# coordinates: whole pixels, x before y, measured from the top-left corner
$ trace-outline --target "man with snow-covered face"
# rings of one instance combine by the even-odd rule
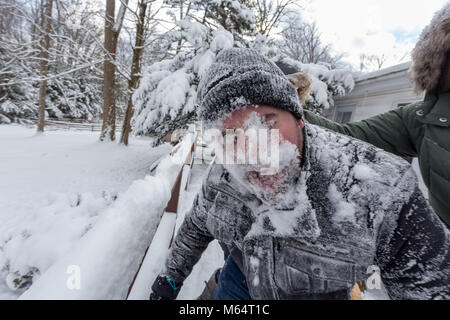
[[[271,201],[279,201],[281,195],[286,194],[299,175],[303,148],[303,134],[302,130],[304,126],[302,120],[297,120],[291,112],[264,105],[251,105],[235,111],[230,114],[222,123],[221,130],[225,136],[229,132],[237,129],[241,129],[243,133],[248,130],[263,131],[269,138],[273,132],[279,135],[278,140],[279,144],[274,152],[278,151],[277,159],[279,167],[273,172],[267,173],[261,172],[262,166],[253,165],[249,166],[239,164],[235,161],[225,166],[230,173],[236,175],[238,179],[244,179],[249,185],[254,193],[258,193],[264,200]],[[257,145],[252,148],[256,153],[262,148],[268,148],[270,152],[270,139],[266,145],[259,145],[262,141],[252,141]],[[249,139],[247,136],[243,148],[249,153]]]
[[[217,239],[227,255],[225,264],[218,276],[214,299],[266,300],[275,299],[347,299],[354,284],[369,277],[368,270],[381,270],[379,275],[392,299],[450,299],[450,233],[421,194],[414,171],[406,161],[363,142],[321,128],[302,121],[303,109],[295,88],[276,65],[254,51],[246,49],[229,49],[220,53],[200,83],[198,93],[199,117],[207,127],[219,129],[227,136],[229,132],[256,130],[279,130],[278,144],[270,144],[270,158],[278,155],[279,166],[277,171],[267,173],[265,163],[241,164],[229,160],[226,152],[225,163],[213,163],[208,170],[202,188],[179,230],[169,253],[164,272],[153,283],[151,299],[175,299],[186,279],[211,241]],[[244,149],[249,156],[255,151],[250,142]],[[257,149],[266,147],[258,141]],[[232,153],[231,160],[239,158]],[[229,145],[225,142],[225,152]]]

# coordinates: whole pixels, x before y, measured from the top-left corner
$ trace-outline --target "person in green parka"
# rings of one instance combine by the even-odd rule
[[[311,123],[363,140],[387,151],[403,157],[418,158],[422,175],[425,183],[429,190],[430,203],[437,213],[446,224],[450,227],[450,2],[439,11],[435,15],[430,25],[424,29],[412,54],[413,63],[410,70],[411,79],[417,92],[425,91],[426,95],[424,101],[399,108],[363,121],[346,124],[336,123],[316,115],[311,112],[305,111],[306,120]]]

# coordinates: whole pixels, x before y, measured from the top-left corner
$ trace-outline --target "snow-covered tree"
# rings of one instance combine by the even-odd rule
[[[194,20],[211,29],[216,29],[221,27],[232,33],[235,38],[239,39],[244,35],[249,35],[255,31],[254,25],[255,21],[255,17],[252,11],[249,7],[252,1],[246,0],[169,0],[164,1],[169,4],[174,8],[179,8],[180,12],[177,22],[187,17],[191,17]],[[176,19],[175,11],[170,14]],[[185,9],[184,14],[181,13],[184,7]]]
[[[143,134],[150,133],[156,135],[155,144],[159,144],[166,135],[176,129],[184,129],[188,123],[195,121],[196,117],[195,103],[197,92],[197,87],[203,74],[209,67],[218,53],[224,49],[230,48],[234,46],[233,34],[221,28],[211,33],[206,27],[198,23],[185,23],[182,28],[186,34],[186,38],[195,50],[180,53],[173,58],[161,61],[150,66],[145,70],[140,85],[133,96],[135,108],[135,115],[132,122],[134,134]]]
[[[298,12],[291,12],[286,18],[281,34],[281,39],[276,41],[276,45],[280,52],[292,59],[305,63],[324,64],[328,65],[333,69],[339,68],[344,65],[341,60],[343,58],[343,54],[338,54],[333,51],[331,44],[324,43],[321,38],[321,35],[315,22],[312,23],[306,22]]]
[[[99,28],[94,19],[96,15],[96,8],[91,5],[80,0],[63,0],[55,1],[48,34],[50,39],[48,67],[47,77],[40,74],[40,68],[43,32],[41,26],[42,15],[41,2],[36,0],[27,2],[19,0],[0,0],[0,7],[1,14],[0,23],[6,32],[0,33],[0,112],[3,122],[28,122],[36,121],[37,117],[39,84],[46,79],[45,102],[45,116],[52,118],[71,118],[88,120],[97,117],[102,113],[100,108],[102,92],[101,73],[100,64],[103,60],[101,47],[98,40],[100,36]]]
[[[198,11],[198,7],[204,10],[208,3],[223,8],[236,5],[233,1],[212,0],[203,2],[202,7],[198,5],[198,1],[172,1],[172,3],[183,3],[183,14],[179,13],[180,20],[177,15],[173,15],[178,28],[169,32],[166,36],[176,47],[171,47],[175,52],[171,57],[155,63],[145,69],[140,84],[133,97],[135,112],[132,122],[133,132],[138,135],[145,134],[152,134],[156,136],[155,144],[159,144],[166,135],[177,129],[186,128],[187,124],[196,120],[196,111],[195,104],[197,87],[203,74],[209,67],[217,55],[221,50],[235,46],[244,47],[251,47],[276,62],[281,62],[290,67],[293,73],[300,71],[307,71],[312,81],[312,92],[307,101],[306,108],[320,113],[334,104],[333,96],[344,94],[353,88],[354,82],[350,72],[343,70],[330,70],[329,66],[314,64],[308,64],[293,60],[287,57],[277,49],[272,38],[259,34],[252,41],[236,34],[238,29],[235,24],[227,25],[223,21],[236,21],[228,16],[228,20],[212,19],[210,14],[205,11]],[[248,8],[240,4],[239,10],[234,13],[240,17],[248,17],[248,24],[254,23],[255,19],[253,15],[248,14]],[[204,23],[210,17],[212,23]]]
[[[171,31],[165,35],[175,46],[175,53],[171,57],[155,63],[145,69],[140,84],[133,97],[135,112],[132,122],[133,131],[136,135],[149,133],[156,135],[155,144],[159,144],[166,135],[176,129],[181,129],[186,127],[188,123],[195,121],[196,117],[195,103],[197,87],[203,74],[207,70],[217,54],[222,50],[236,45],[245,46],[245,42],[242,38],[246,32],[252,32],[254,17],[251,12],[242,2],[223,0],[218,0],[196,1],[167,1],[175,8],[180,9],[179,19],[174,11],[172,16],[177,26],[175,30]]]
[[[17,83],[16,80],[22,77],[31,77],[35,76],[39,67],[37,63],[31,59],[34,51],[33,47],[25,50],[21,44],[29,39],[23,27],[23,22],[20,17],[21,9],[20,7],[21,3],[17,0],[2,0],[0,3],[0,101],[0,124],[5,123],[23,123],[28,121],[25,119],[36,119],[37,111],[34,101],[35,97],[36,89],[31,82],[21,83]]]
[[[47,92],[46,107],[47,115],[51,118],[61,118],[76,119],[90,121],[99,116],[102,112],[101,87],[101,81],[95,77],[91,77],[87,74],[83,73],[75,73],[75,77],[66,77],[58,79],[58,81],[51,81],[48,85]]]
[[[15,46],[14,43],[5,44],[5,35],[0,35],[0,64],[0,124],[19,123],[30,123],[32,119],[36,119],[37,115],[37,107],[35,103],[36,89],[32,83],[28,82],[20,84],[16,83],[9,85],[1,85],[5,83],[13,82],[21,75],[30,75],[34,72],[32,68],[37,66],[29,61],[20,61],[14,58],[16,50],[20,50],[20,47]]]
[[[271,35],[275,29],[279,27],[280,25],[291,12],[296,9],[300,8],[299,3],[302,1],[296,0],[251,0],[249,6],[253,11],[255,15],[255,24],[256,32],[259,34],[267,37]]]
[[[344,69],[330,69],[329,66],[317,64],[303,63],[292,59],[282,55],[278,55],[271,59],[276,63],[285,68],[289,68],[290,72],[288,73],[304,72],[308,75],[311,81],[311,92],[306,102],[305,109],[310,110],[318,114],[322,114],[324,110],[334,106],[334,97],[338,96],[342,96],[354,89],[355,83],[351,71]]]
[[[360,57],[360,71],[363,72],[367,72],[381,70],[383,67],[387,60],[387,56],[384,54],[377,55],[375,54],[371,55],[365,54],[361,54]]]
[[[305,104],[305,109],[312,111],[318,114],[323,114],[324,110],[334,106],[334,97],[339,96],[343,96],[353,90],[355,84],[353,75],[350,69],[338,68],[334,68],[328,63],[306,63],[291,58],[279,48],[279,44],[271,38],[262,35],[258,35],[252,45],[252,48],[264,55],[278,65],[283,72],[287,75],[302,72],[307,74],[311,82],[311,90]]]
[[[202,23],[203,23],[210,27],[221,27],[230,32],[231,32],[236,39],[241,39],[243,36],[251,34],[255,31],[254,22],[255,24],[255,17],[253,13],[249,8],[250,1],[246,0],[237,1],[235,0],[196,0],[195,2],[197,7],[203,11]]]

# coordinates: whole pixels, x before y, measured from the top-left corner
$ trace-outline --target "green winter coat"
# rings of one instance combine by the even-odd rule
[[[450,91],[434,95],[429,93],[424,101],[407,106],[358,122],[346,124],[339,124],[305,111],[305,116],[307,121],[343,134],[351,136],[367,142],[387,151],[403,157],[418,157],[421,171],[425,183],[429,190],[430,203],[441,218],[446,224],[450,226]]]

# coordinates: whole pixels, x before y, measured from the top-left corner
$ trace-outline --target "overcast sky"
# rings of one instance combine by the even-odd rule
[[[404,54],[411,51],[419,37],[422,29],[430,22],[434,12],[440,9],[448,0],[363,0],[308,0],[308,4],[304,4],[305,11],[303,15],[309,20],[316,21],[321,32],[323,41],[331,43],[337,51],[348,53],[345,60],[351,63],[355,68],[359,68],[359,57],[361,53],[372,54],[385,54],[390,58],[385,66],[391,66],[399,63]],[[410,59],[408,55],[402,62]]]

